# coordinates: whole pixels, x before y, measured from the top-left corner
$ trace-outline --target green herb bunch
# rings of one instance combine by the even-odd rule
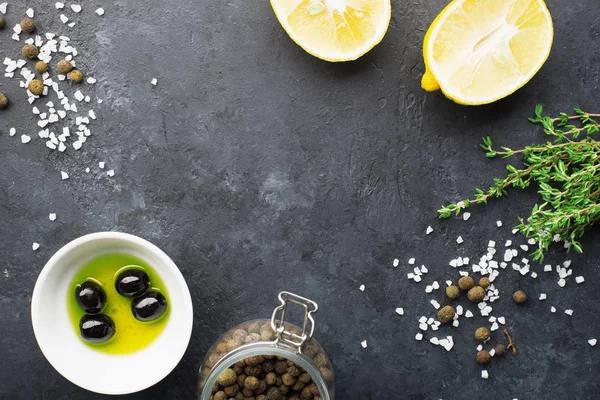
[[[587,113],[579,109],[574,109],[576,115],[561,113],[555,118],[543,115],[542,105],[536,105],[535,117],[528,120],[533,123],[542,125],[545,133],[553,139],[541,144],[528,146],[518,150],[505,147],[495,151],[490,137],[484,138],[482,146],[488,158],[522,156],[524,166],[507,165],[508,174],[504,179],[494,179],[494,185],[487,190],[476,189],[474,197],[444,206],[438,211],[440,218],[447,218],[454,214],[458,215],[473,204],[486,204],[489,198],[507,196],[507,189],[511,187],[525,188],[535,184],[543,202],[536,204],[527,219],[519,218],[520,223],[516,228],[528,238],[534,238],[539,246],[532,255],[535,260],[542,260],[552,242],[565,241],[569,249],[581,253],[583,249],[578,239],[600,219],[600,142],[594,139],[593,135],[600,131],[599,123],[592,118],[600,115]]]

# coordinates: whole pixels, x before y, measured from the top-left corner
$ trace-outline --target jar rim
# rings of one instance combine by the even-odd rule
[[[260,341],[246,344],[230,352],[217,362],[212,369],[206,379],[204,387],[201,391],[200,400],[210,400],[211,393],[212,389],[221,373],[240,360],[253,356],[266,355],[283,357],[297,364],[309,373],[322,395],[322,400],[330,400],[329,390],[319,370],[307,357],[300,353],[294,348],[288,345],[275,341]]]

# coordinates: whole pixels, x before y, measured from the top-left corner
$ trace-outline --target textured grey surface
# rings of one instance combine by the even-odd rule
[[[414,339],[420,315],[433,315],[430,297],[443,301],[442,293],[424,294],[425,282],[419,285],[405,279],[409,256],[430,267],[426,281],[455,279],[457,273],[446,264],[458,254],[478,259],[490,238],[503,244],[517,215],[523,215],[535,201],[533,190],[476,210],[469,221],[436,221],[436,209],[447,200],[455,200],[503,172],[503,161],[488,161],[478,149],[481,136],[490,135],[500,144],[515,146],[542,139],[542,133],[525,119],[538,101],[554,112],[576,106],[598,112],[600,19],[595,0],[572,2],[548,0],[557,31],[551,57],[542,70],[523,90],[496,104],[472,109],[456,105],[437,94],[425,94],[420,88],[422,41],[426,28],[447,1],[394,0],[391,26],[382,44],[357,62],[338,65],[322,62],[304,53],[284,34],[267,2],[174,0],[169,2],[124,0],[105,3],[106,16],[96,17],[87,1],[74,29],[67,30],[57,19],[58,12],[41,1],[31,1],[43,31],[68,31],[80,50],[79,67],[97,76],[96,96],[104,99],[92,137],[80,152],[50,153],[39,139],[25,145],[6,134],[11,125],[34,135],[38,131],[18,81],[0,77],[0,88],[14,101],[11,108],[0,113],[0,272],[0,325],[0,399],[101,399],[75,386],[55,372],[39,351],[30,324],[29,306],[35,279],[48,258],[65,243],[83,234],[103,230],[129,231],[157,244],[176,261],[191,287],[196,314],[191,345],[181,363],[162,383],[130,399],[193,399],[199,362],[218,335],[241,321],[270,315],[278,291],[288,289],[319,301],[317,336],[334,361],[339,399],[461,399],[479,397],[498,399],[596,399],[600,393],[598,351],[587,344],[589,337],[600,337],[598,233],[593,233],[584,241],[586,255],[572,258],[576,275],[584,275],[587,281],[578,287],[571,278],[565,290],[556,285],[557,276],[540,273],[537,281],[508,270],[496,282],[504,297],[494,304],[495,315],[505,315],[521,354],[492,361],[489,381],[481,380],[472,333],[484,318],[463,319],[459,329],[443,328],[436,335],[453,334],[457,346],[450,352]],[[20,48],[8,29],[0,30],[0,59],[18,54]],[[533,300],[517,308],[506,294],[523,287]],[[6,19],[12,26],[26,10],[22,2],[11,1]],[[117,174],[109,180],[96,165],[104,160]],[[551,258],[554,263],[567,257],[560,249]],[[404,306],[406,316],[395,316],[395,307]],[[60,181],[60,169],[70,173],[70,180]],[[42,243],[37,253],[30,250],[33,240]],[[460,247],[454,241],[459,234],[468,241]],[[432,236],[423,235],[428,224],[436,229]],[[395,256],[402,261],[397,270],[390,267]],[[58,213],[57,222],[48,221],[48,212]],[[542,291],[549,295],[545,302],[535,300]],[[563,314],[565,307],[576,311],[571,318]],[[504,229],[495,228],[497,218],[505,221]],[[149,86],[150,78],[158,77],[158,87]],[[560,310],[556,315],[548,311],[552,304]],[[367,350],[359,345],[367,338]]]

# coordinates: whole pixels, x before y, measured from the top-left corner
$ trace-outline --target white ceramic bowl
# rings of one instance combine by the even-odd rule
[[[53,255],[40,273],[32,296],[31,313],[33,328],[38,343],[44,355],[57,371],[76,385],[94,392],[114,395],[131,393],[143,390],[159,382],[173,370],[184,355],[191,336],[193,321],[193,308],[189,290],[181,273],[172,260],[156,246],[145,240],[132,235],[114,232],[103,232],[86,235],[70,242]],[[132,254],[151,265],[164,283],[170,299],[170,317],[162,333],[147,347],[135,353],[124,355],[111,355],[93,350],[82,342],[69,319],[67,304],[68,287],[78,269],[92,259],[104,254],[117,252]]]

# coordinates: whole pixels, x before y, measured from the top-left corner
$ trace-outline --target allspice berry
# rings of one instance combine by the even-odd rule
[[[460,293],[459,289],[457,286],[451,285],[446,288],[446,293],[447,297],[451,299],[455,299],[459,297]]]
[[[478,352],[476,356],[476,362],[481,365],[485,365],[489,363],[491,361],[491,357],[490,353],[486,350],[482,350]]]
[[[22,49],[22,56],[25,58],[30,59],[34,59],[39,55],[39,51],[37,47],[33,44],[26,44]]]
[[[73,69],[70,74],[70,80],[75,83],[80,83],[83,79],[83,75],[79,70],[75,69]],[[254,333],[250,335],[254,335],[259,336],[258,334]]]
[[[60,74],[66,75],[67,74],[73,70],[73,66],[69,61],[65,60],[62,60],[58,62],[57,67],[57,72]],[[234,338],[239,339],[240,338],[236,338],[234,334]]]
[[[259,386],[259,381],[256,377],[250,376],[248,377],[246,377],[244,381],[244,388],[248,389],[253,390],[257,389]]]
[[[35,66],[35,69],[38,74],[40,74],[40,75],[45,73],[48,72],[48,64],[42,61],[38,61]]]
[[[222,391],[217,391],[213,396],[213,400],[227,400],[227,395]]]
[[[488,288],[491,284],[491,282],[489,278],[487,277],[482,277],[479,281],[479,286],[483,287],[484,288]]]
[[[232,369],[228,368],[217,378],[217,383],[224,387],[229,386],[230,386],[236,383],[237,377],[236,373]]]
[[[505,354],[506,350],[506,346],[503,344],[498,344],[495,348],[495,355],[499,356],[503,356]]]
[[[42,82],[38,79],[34,79],[29,83],[28,88],[30,92],[34,95],[38,96],[42,95],[44,90],[44,86]]]
[[[461,290],[468,291],[474,286],[474,281],[472,277],[468,276],[464,276],[459,279],[458,284]]]
[[[20,23],[20,24],[22,31],[29,33],[32,33],[35,29],[35,24],[33,20],[29,18],[24,18]]]
[[[522,304],[526,302],[527,298],[526,293],[521,290],[519,290],[513,294],[513,300],[518,304]]]
[[[476,303],[480,302],[484,299],[485,295],[485,290],[480,286],[475,286],[469,290],[468,293],[468,299],[472,302]]]
[[[4,94],[2,93],[0,93],[0,109],[5,109],[8,105],[8,100]]]
[[[455,314],[455,309],[454,311],[453,307],[449,305],[444,307],[438,311],[438,320],[442,323],[448,323],[452,322],[453,319]]]
[[[475,332],[475,338],[479,341],[483,341],[487,340],[490,336],[490,333],[488,329],[484,327],[479,327]]]

